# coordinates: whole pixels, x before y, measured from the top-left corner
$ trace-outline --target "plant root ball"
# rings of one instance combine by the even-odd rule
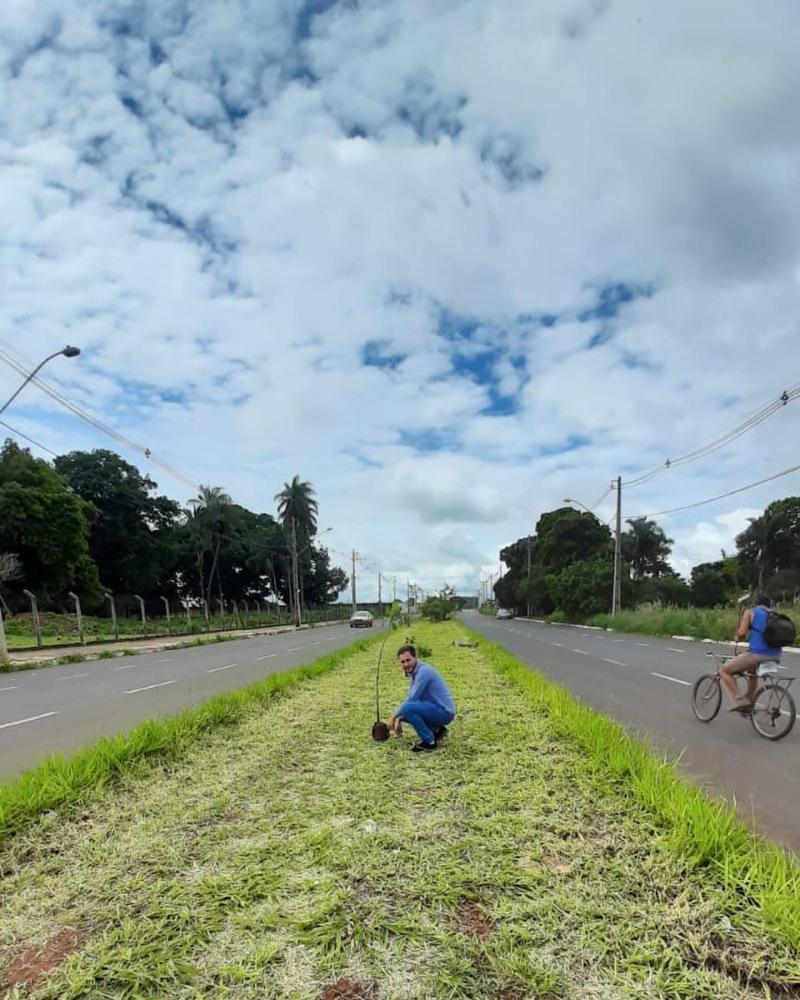
[[[372,736],[373,740],[382,742],[388,740],[390,736],[390,730],[386,723],[380,722],[376,722],[372,728]]]

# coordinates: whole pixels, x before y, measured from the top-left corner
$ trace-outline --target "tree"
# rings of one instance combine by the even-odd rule
[[[202,558],[205,562],[206,553],[211,552],[211,563],[207,577],[207,587],[204,596],[211,610],[213,587],[223,542],[227,537],[227,519],[232,500],[222,487],[200,486],[200,495],[189,503],[197,517],[196,541],[202,546]],[[220,600],[224,596],[220,589]]]
[[[66,480],[72,492],[91,505],[89,548],[103,584],[118,594],[140,594],[150,598],[175,591],[174,576],[177,558],[176,528],[180,514],[180,505],[166,497],[153,495],[158,487],[156,483],[118,455],[108,450],[95,450],[91,452],[76,451],[54,459],[54,467]]]
[[[667,561],[671,552],[673,540],[668,538],[656,522],[644,517],[628,519],[626,523],[630,526],[629,530],[623,533],[620,538],[622,559],[625,564],[629,566],[631,579],[656,578],[674,573]]]
[[[318,504],[316,500],[313,485],[309,482],[300,480],[299,476],[295,475],[290,483],[284,483],[283,489],[275,495],[274,499],[278,506],[278,513],[285,531],[289,532],[294,520],[298,535],[305,540],[312,538],[317,531]]]
[[[789,497],[770,504],[759,518],[751,519],[749,527],[736,538],[739,561],[748,584],[754,590],[763,590],[769,579],[782,571],[800,571],[800,497]]]
[[[27,588],[37,593],[42,601],[65,600],[67,590],[76,590],[88,606],[99,603],[102,597],[97,568],[90,556],[88,543],[90,506],[70,491],[64,479],[47,463],[7,440],[0,453],[0,551],[16,553],[21,564]],[[20,591],[11,582],[9,592],[12,596]]]
[[[690,586],[691,603],[698,607],[714,607],[732,603],[735,598],[737,587],[737,562],[735,556],[720,560],[696,565],[691,571]]]
[[[572,619],[581,620],[608,610],[611,598],[613,567],[607,557],[594,555],[591,559],[573,562],[548,578],[549,592],[557,608],[563,611]]]
[[[20,580],[24,577],[22,565],[18,555],[14,553],[0,553],[0,601],[8,614],[11,614],[5,599],[5,586],[8,582]]]

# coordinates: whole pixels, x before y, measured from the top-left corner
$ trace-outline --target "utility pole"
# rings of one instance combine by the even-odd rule
[[[617,498],[616,515],[614,561],[613,591],[612,598],[612,617],[619,613],[621,604],[621,490],[621,476],[618,476],[616,482]]]
[[[527,613],[527,617],[530,618],[531,614],[529,595],[529,587],[531,571],[531,536],[527,535],[527,577],[528,587],[525,589],[528,590],[528,600],[526,604]]]
[[[293,584],[294,598],[295,624],[299,627],[301,623],[300,591],[296,530],[296,522],[294,518],[292,520],[292,540],[293,562]]]
[[[396,602],[397,598],[397,578],[396,573],[393,577],[393,602]]]
[[[357,609],[356,584],[356,563],[357,553],[353,548],[352,553],[352,562],[351,585],[351,601],[353,614]]]
[[[383,618],[382,600],[381,591],[381,574],[379,571],[378,576],[378,593],[379,615],[382,621]]]

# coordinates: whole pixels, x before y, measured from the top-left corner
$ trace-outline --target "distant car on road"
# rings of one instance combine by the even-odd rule
[[[366,611],[357,611],[352,614],[349,624],[351,628],[359,628],[357,627],[369,628],[373,627],[373,618],[370,612]]]
[[[507,609],[503,608],[499,608],[496,614],[496,619],[503,620],[508,620],[514,617],[511,611]]]

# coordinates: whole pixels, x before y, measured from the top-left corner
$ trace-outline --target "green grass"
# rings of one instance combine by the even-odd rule
[[[734,608],[701,609],[654,605],[648,605],[635,610],[623,610],[614,617],[607,614],[595,616],[588,620],[587,624],[610,628],[620,632],[659,636],[688,635],[696,639],[732,640],[739,623],[739,611]]]
[[[195,613],[189,620],[184,616],[173,616],[169,628],[166,617],[148,619],[146,636],[139,617],[118,618],[119,639],[165,637],[169,635],[206,634],[205,620]],[[75,616],[49,613],[40,613],[40,628],[43,646],[76,645],[81,642]],[[216,632],[229,630],[270,627],[291,624],[291,617],[285,614],[259,615],[252,611],[247,617],[241,610],[238,620],[231,614],[212,616],[209,620],[209,632]],[[4,620],[8,649],[13,650],[35,648],[36,644],[31,615],[25,614]],[[84,615],[83,622],[86,643],[116,642],[110,619]],[[332,607],[327,609],[305,611],[302,622],[309,624],[338,620],[346,620],[349,616],[349,608]]]
[[[24,827],[1,848],[0,983],[36,947],[40,964],[67,927],[72,929],[72,952],[30,991],[11,995],[39,1000],[163,997],[178,1000],[314,1000],[341,995],[343,979],[381,1000],[558,998],[735,1000],[798,995],[800,960],[787,915],[799,896],[774,858],[721,811],[712,838],[708,809],[674,774],[614,727],[483,639],[477,651],[448,646],[465,628],[449,623],[414,628],[452,685],[460,713],[442,750],[430,756],[408,753],[412,733],[381,745],[370,740],[376,646],[339,661],[335,669],[240,707],[231,726],[216,722],[159,752],[120,760],[114,788],[100,781],[92,800]],[[384,719],[403,696],[405,682],[390,656],[384,658]],[[759,870],[746,867],[759,850],[764,860]],[[764,905],[771,878],[776,908]]]

